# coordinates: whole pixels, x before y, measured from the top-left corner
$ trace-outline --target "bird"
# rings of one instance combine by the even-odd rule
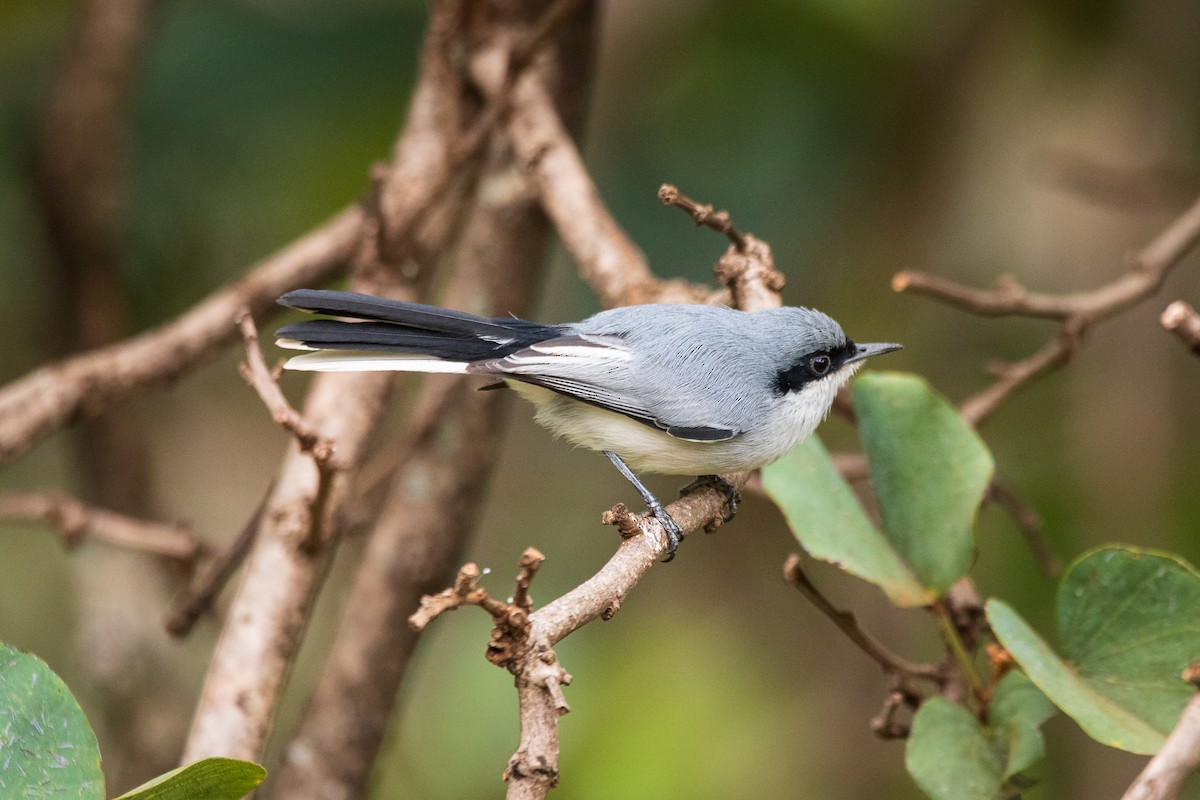
[[[700,476],[685,491],[706,483],[725,490],[731,511],[736,511],[737,493],[719,474],[752,470],[774,462],[810,435],[828,414],[838,390],[869,357],[901,349],[896,343],[857,344],[846,336],[839,324],[821,311],[802,307],[784,307],[748,312],[722,306],[690,304],[647,304],[608,309],[575,323],[544,324],[513,317],[490,318],[435,306],[339,290],[297,289],[278,298],[280,305],[330,317],[285,325],[276,332],[278,347],[307,351],[286,361],[286,369],[312,371],[392,371],[471,374],[498,379],[486,388],[509,387],[536,407],[535,421],[574,444],[604,454],[640,494],[652,516],[662,524],[668,540],[664,561],[673,560],[684,531],[638,477],[638,473]]]

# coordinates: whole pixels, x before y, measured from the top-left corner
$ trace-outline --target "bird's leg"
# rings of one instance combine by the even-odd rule
[[[611,451],[603,451],[617,469],[634,487],[639,492],[647,506],[650,514],[656,518],[662,525],[668,536],[668,542],[667,555],[663,560],[664,564],[673,560],[678,544],[684,538],[684,534],[677,522],[673,519],[659,500],[647,489],[619,456]]]
[[[680,491],[680,495],[687,495],[706,487],[712,487],[725,495],[728,512],[724,518],[724,522],[730,522],[736,515],[741,497],[739,491],[730,483],[719,475],[712,474],[698,476],[694,481],[683,487]]]

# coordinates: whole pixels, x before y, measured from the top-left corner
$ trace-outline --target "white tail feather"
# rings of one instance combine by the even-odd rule
[[[466,373],[468,364],[464,362],[449,361],[423,356],[407,355],[383,352],[351,352],[332,350],[319,350],[290,358],[285,365],[286,369],[309,371],[340,372],[351,371],[406,371],[432,373]]]
[[[281,348],[297,350],[314,351],[319,349],[305,344],[301,340],[284,338],[276,338],[275,345]]]

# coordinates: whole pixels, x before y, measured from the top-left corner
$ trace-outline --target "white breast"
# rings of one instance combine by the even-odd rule
[[[563,436],[576,445],[599,451],[610,450],[621,456],[635,472],[687,475],[717,474],[755,469],[776,460],[813,432],[826,415],[838,389],[853,370],[847,369],[835,376],[810,384],[801,392],[790,392],[774,400],[775,404],[754,428],[726,441],[714,442],[695,442],[679,439],[623,415],[581,402],[543,388],[513,380],[507,382],[517,393],[537,406],[536,420],[557,436]]]

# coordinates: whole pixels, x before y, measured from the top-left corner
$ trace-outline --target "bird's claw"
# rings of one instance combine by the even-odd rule
[[[684,538],[684,531],[660,503],[650,504],[648,513],[659,521],[667,535],[668,541],[666,557],[662,559],[662,563],[668,563],[674,559],[678,545]]]
[[[724,518],[723,522],[730,522],[736,515],[741,499],[739,490],[721,476],[713,474],[699,476],[692,482],[680,490],[680,495],[687,495],[706,487],[711,487],[724,494],[726,499],[727,513]]]

